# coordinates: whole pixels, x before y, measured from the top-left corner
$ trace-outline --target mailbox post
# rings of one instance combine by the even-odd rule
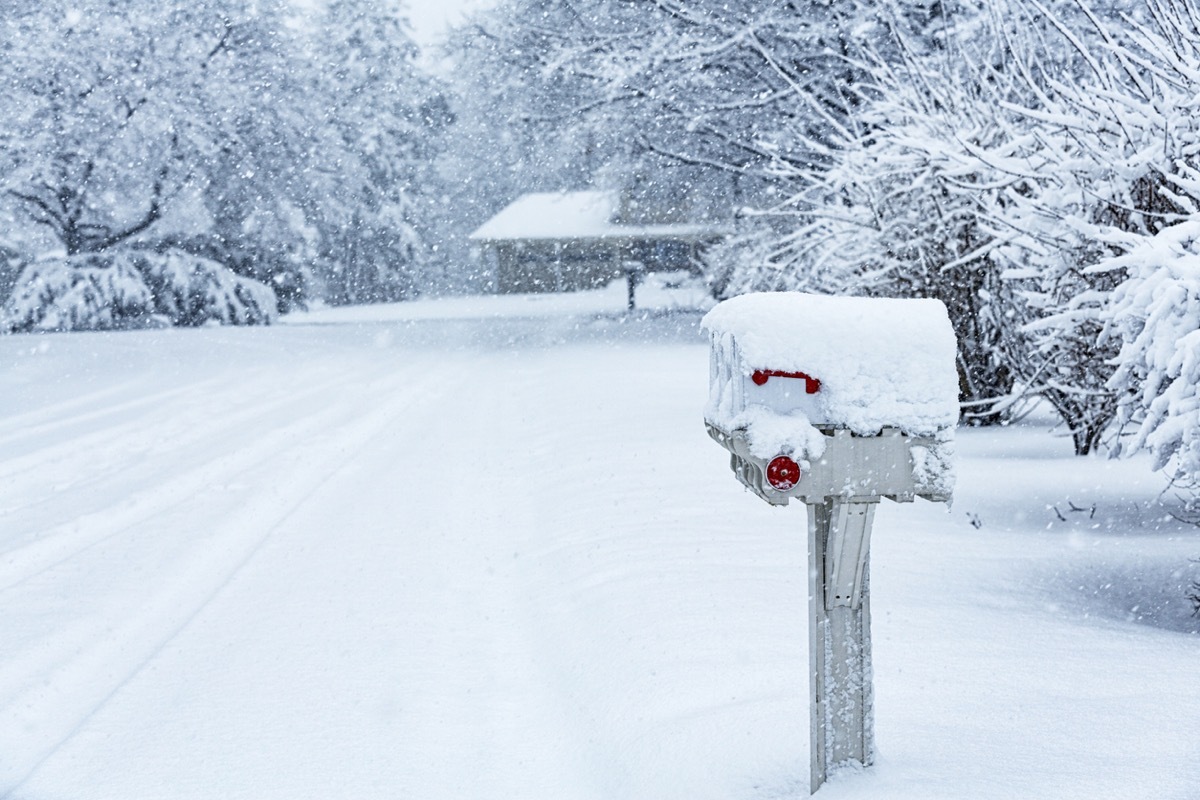
[[[793,498],[806,503],[808,514],[810,686],[810,789],[815,793],[833,771],[847,767],[869,767],[874,761],[873,698],[870,633],[869,550],[875,511],[882,498],[908,503],[916,497],[949,502],[953,481],[951,461],[958,392],[954,335],[944,307],[939,301],[825,297],[798,293],[761,293],[741,296],[721,303],[702,322],[711,337],[710,395],[704,418],[709,435],[730,452],[731,468],[742,484],[771,505],[784,506]]]

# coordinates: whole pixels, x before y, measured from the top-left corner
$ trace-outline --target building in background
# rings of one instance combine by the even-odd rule
[[[710,223],[678,221],[647,221],[647,215],[619,191],[592,190],[523,194],[470,234],[492,275],[492,289],[499,293],[574,291],[599,287],[625,276],[633,286],[645,273],[675,271],[699,272],[698,256],[703,247],[722,238],[725,233]]]

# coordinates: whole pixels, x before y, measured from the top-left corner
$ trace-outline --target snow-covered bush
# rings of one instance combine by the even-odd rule
[[[77,263],[63,259],[48,259],[33,263],[22,272],[11,296],[0,311],[0,328],[8,332],[99,330],[139,327],[152,323],[153,296],[139,274],[127,261],[104,263],[99,259],[88,257]]]
[[[163,253],[132,250],[126,256],[150,289],[155,313],[162,315],[178,326],[196,326],[212,322],[233,325],[269,324],[277,317],[277,301],[274,291],[262,283],[239,276],[215,261],[172,250]]]
[[[193,326],[212,322],[237,325],[267,324],[277,316],[275,295],[269,286],[238,276],[214,261],[172,250],[160,252],[130,248],[110,253],[90,253],[68,258],[50,258],[35,263],[24,269],[10,298],[0,310],[0,330],[8,332],[104,330],[170,325]]]
[[[18,249],[0,242],[0,303],[6,301],[15,286],[18,279],[26,264],[26,260]]]
[[[1126,236],[1123,245],[1127,252],[1098,264],[1095,270],[1121,270],[1129,275],[1113,294],[1108,333],[1122,342],[1118,368],[1112,382],[1121,389],[1120,419],[1132,430],[1132,438],[1118,446],[1125,453],[1147,448],[1153,453],[1157,470],[1171,465],[1173,476],[1179,483],[1195,490],[1200,483],[1200,218],[1167,228],[1152,238]]]

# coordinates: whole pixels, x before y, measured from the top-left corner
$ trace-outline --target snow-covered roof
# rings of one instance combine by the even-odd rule
[[[933,435],[954,427],[958,414],[958,380],[956,368],[956,339],[943,303],[930,299],[893,299],[821,296],[795,292],[749,294],[727,300],[710,311],[701,322],[718,344],[724,340],[735,346],[743,379],[756,371],[802,373],[820,381],[810,415],[820,416],[820,422],[844,427],[866,436],[892,426],[914,435]],[[727,407],[729,395],[716,386],[706,417],[723,427],[737,427],[754,398],[746,396],[743,408]]]
[[[620,193],[616,191],[589,190],[583,191],[532,193],[523,195],[511,203],[473,232],[469,239],[484,241],[509,240],[529,240],[693,237],[711,235],[715,232],[712,227],[696,224],[670,224],[624,225],[613,222],[620,209]]]
[[[592,237],[602,235],[611,225],[610,221],[619,208],[619,194],[614,191],[577,191],[573,192],[533,193],[523,195],[511,203],[471,234],[471,239],[522,239]]]

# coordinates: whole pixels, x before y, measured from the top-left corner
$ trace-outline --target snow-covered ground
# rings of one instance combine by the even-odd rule
[[[0,797],[27,800],[118,798],[714,799],[807,797],[806,570],[803,508],[771,509],[741,489],[701,424],[709,365],[694,311],[623,312],[620,287],[565,297],[462,298],[295,315],[276,327],[0,337]],[[878,765],[867,773],[841,776],[819,793],[830,800],[966,798],[1196,798],[1200,781],[1200,636],[1182,589],[1197,574],[1200,534],[1156,503],[1163,484],[1143,460],[1076,459],[1043,418],[998,430],[960,432],[959,494],[952,510],[922,502],[880,507],[872,545]],[[650,287],[640,301],[688,305]]]

